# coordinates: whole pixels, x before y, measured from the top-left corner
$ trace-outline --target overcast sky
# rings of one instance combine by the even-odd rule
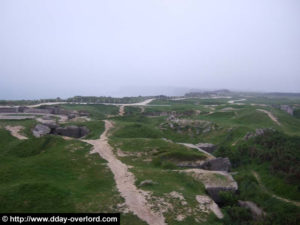
[[[0,99],[21,99],[55,97],[66,97],[76,95],[110,95],[114,96],[148,94],[179,94],[189,89],[213,89],[226,88],[235,90],[258,91],[281,91],[300,92],[300,0],[144,0],[0,0]]]

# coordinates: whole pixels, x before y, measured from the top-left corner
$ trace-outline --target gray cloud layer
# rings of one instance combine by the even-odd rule
[[[1,0],[0,5],[0,99],[58,97],[65,97],[75,95],[122,95],[155,94],[162,92],[174,94],[168,87],[177,87],[176,91],[186,88],[210,89],[227,88],[236,90],[271,91],[300,91],[300,1],[296,0],[208,0],[151,0],[147,1],[135,0],[79,0]]]

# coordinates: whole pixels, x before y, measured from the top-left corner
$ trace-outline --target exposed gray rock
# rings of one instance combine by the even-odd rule
[[[284,111],[293,116],[294,112],[293,108],[291,106],[287,105],[280,105],[280,109]]]
[[[257,219],[266,215],[266,213],[254,203],[250,201],[244,201],[238,200],[238,204],[242,207],[249,209],[254,219]]]
[[[244,135],[244,140],[248,140],[254,137],[260,136],[264,135],[266,131],[274,131],[274,129],[270,128],[259,128],[261,129],[256,129],[254,133],[250,132],[246,133],[245,137]]]
[[[51,131],[51,129],[46,125],[40,124],[38,124],[34,127],[33,131],[33,135],[36,137],[40,137],[50,133]]]
[[[213,159],[206,161],[202,164],[200,168],[208,170],[221,171],[230,171],[231,167],[231,165],[230,160],[226,157],[227,158],[223,158],[219,157],[220,158]]]
[[[208,152],[211,153],[215,150],[216,150],[216,148],[217,146],[211,143],[200,143],[196,144],[197,147],[203,149],[203,150]]]

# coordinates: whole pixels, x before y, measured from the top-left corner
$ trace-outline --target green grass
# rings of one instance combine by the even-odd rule
[[[294,225],[298,224],[300,217],[299,208],[291,204],[284,202],[272,197],[261,188],[257,182],[255,178],[251,173],[251,169],[239,170],[238,174],[234,176],[239,185],[239,194],[238,198],[244,200],[253,201],[267,213],[267,217],[260,224],[271,224],[282,225],[280,224],[289,225]]]
[[[84,105],[74,104],[67,104],[65,105],[61,105],[61,107],[70,110],[81,110],[86,111],[90,113],[91,118],[99,120],[105,119],[107,116],[108,115],[117,115],[119,111],[119,110],[117,106],[100,104],[88,104]]]
[[[4,127],[8,125],[11,126],[23,126],[24,128],[20,133],[29,138],[33,137],[32,130],[37,123],[35,120],[30,119],[27,119],[23,120],[0,120],[0,128],[6,128]],[[0,138],[1,140],[1,135]]]
[[[91,155],[89,153],[90,148],[87,144],[77,141],[66,141],[59,137],[49,136],[20,141],[12,137],[7,131],[0,129],[0,193],[0,212],[45,212],[112,212],[117,203],[122,201],[116,190],[112,174],[106,168],[105,161],[95,154]]]
[[[105,128],[105,126],[104,121],[100,120],[90,120],[92,121],[80,122],[69,122],[62,125],[65,126],[73,125],[80,126],[85,126],[89,129],[89,133],[88,134],[84,139],[98,139],[103,132],[104,132]]]

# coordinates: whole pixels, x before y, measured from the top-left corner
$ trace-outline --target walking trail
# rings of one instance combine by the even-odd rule
[[[108,162],[108,166],[111,170],[114,175],[114,178],[118,189],[121,195],[125,200],[125,202],[129,209],[141,219],[149,224],[162,225],[166,225],[164,216],[160,213],[153,212],[151,208],[146,199],[148,193],[144,191],[138,189],[135,185],[135,178],[133,174],[128,171],[127,165],[118,160],[114,154],[111,147],[108,142],[108,134],[109,130],[114,126],[109,120],[105,120],[105,130],[98,140],[81,140],[83,141],[92,145],[93,145],[93,149],[91,153],[97,153]]]
[[[266,188],[263,184],[258,174],[254,171],[252,171],[253,176],[255,177],[259,185],[265,192],[269,194],[273,197],[282,201],[296,205],[296,206],[300,207],[300,202],[291,200],[281,197],[277,196],[278,195],[273,194],[268,190]]]
[[[281,124],[275,116],[270,112],[266,110],[262,109],[257,109],[257,111],[260,111],[267,114],[271,120],[275,122],[276,124],[280,126]]]
[[[142,102],[137,103],[125,104],[114,104],[116,105],[120,105],[119,112],[119,116],[124,116],[125,112],[125,106],[144,106],[148,104],[154,100],[155,99],[148,99]]]
[[[9,126],[9,125],[4,128],[9,131],[10,131],[11,135],[19,139],[19,140],[23,140],[28,139],[26,136],[21,135],[23,134],[18,133],[25,128],[22,126]]]

